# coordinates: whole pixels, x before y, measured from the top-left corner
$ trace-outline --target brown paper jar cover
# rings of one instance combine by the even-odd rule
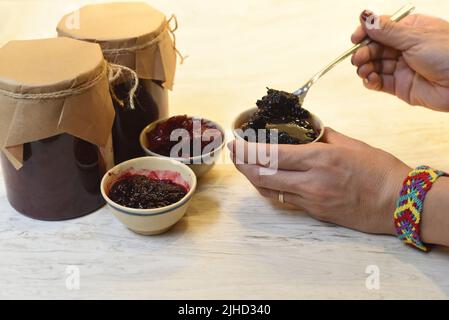
[[[13,207],[22,213],[31,217],[44,220],[60,220],[72,218],[90,213],[103,205],[99,188],[100,177],[112,163],[111,132],[114,116],[114,111],[109,91],[109,83],[107,75],[107,64],[98,45],[66,38],[36,40],[12,41],[0,49],[0,137],[2,165],[8,198]]]
[[[122,65],[134,70],[137,74],[139,79],[139,85],[134,100],[135,108],[131,109],[116,99],[127,101],[129,90],[132,85],[129,81],[120,81],[112,85],[116,116],[113,128],[113,139],[115,162],[118,163],[146,155],[140,146],[139,139],[140,132],[150,123],[156,120],[168,117],[168,93],[173,87],[177,56],[175,47],[173,30],[170,22],[163,13],[144,3],[132,2],[129,3],[112,3],[88,5],[63,17],[57,27],[58,35],[64,36],[100,44],[106,59],[111,63]]]
[[[114,63],[126,66],[136,71],[139,78],[151,80],[160,81],[164,87],[171,90],[173,86],[177,57],[175,44],[171,36],[171,27],[164,14],[144,2],[130,2],[128,3],[112,3],[88,5],[81,8],[77,11],[67,14],[62,18],[57,27],[58,35],[86,41],[99,43],[107,60]]]

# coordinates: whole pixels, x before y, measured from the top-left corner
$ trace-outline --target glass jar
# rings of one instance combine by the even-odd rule
[[[164,14],[144,2],[132,2],[130,3],[108,3],[87,5],[74,12],[68,14],[61,19],[57,27],[58,35],[97,43],[101,46],[105,59],[112,64],[127,67],[139,77],[139,85],[134,100],[135,108],[115,102],[114,104],[116,115],[113,130],[113,140],[115,163],[120,163],[127,160],[145,155],[139,144],[139,137],[142,130],[153,121],[168,117],[168,92],[173,86],[176,67],[177,55],[174,38],[174,32],[178,26],[174,16],[168,20]],[[129,95],[130,83],[124,80],[112,86],[113,94],[121,101],[129,101]],[[77,16],[82,23],[77,28],[73,28],[73,16]]]
[[[23,167],[17,170],[2,153],[1,158],[3,173],[6,185],[7,197],[11,205],[18,211],[30,217],[42,220],[65,220],[89,214],[105,204],[100,192],[100,181],[106,170],[105,161],[97,146],[68,134],[61,134],[52,137],[29,143],[23,144]]]
[[[112,142],[111,133],[114,117],[114,110],[109,92],[108,66],[98,45],[66,38],[17,41],[10,42],[0,49],[0,156],[7,196],[10,203],[16,210],[25,215],[39,220],[64,220],[83,216],[100,208],[104,203],[100,190],[100,182],[107,169],[112,166]]]
[[[145,156],[144,152],[141,148],[139,141],[139,137],[141,132],[148,124],[159,119],[168,117],[168,96],[167,92],[160,83],[151,80],[139,79],[139,83],[134,100],[135,109],[131,109],[128,102],[127,104],[129,92],[131,86],[131,82],[123,82],[114,86],[113,89],[117,98],[125,102],[124,106],[113,99],[114,106],[116,114],[112,134],[113,138],[114,154],[115,163],[120,163],[130,159]]]

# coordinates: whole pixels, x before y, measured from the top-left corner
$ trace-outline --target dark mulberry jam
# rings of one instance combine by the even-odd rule
[[[212,143],[212,147],[217,148],[223,140],[223,134],[212,122],[202,119],[195,119],[186,115],[170,117],[165,121],[160,123],[152,130],[147,133],[148,145],[148,149],[155,153],[168,157],[173,156],[171,153],[174,147],[180,143],[183,144],[187,144],[185,149],[189,150],[188,154],[183,154],[180,147],[178,154],[173,155],[177,157],[194,157],[202,155],[206,146],[209,146],[208,150],[212,150],[209,145]],[[171,133],[178,129],[184,129],[188,134],[188,139],[179,138],[172,140]],[[195,147],[195,140],[199,147],[197,151]]]
[[[139,85],[134,99],[135,109],[131,109],[129,103],[129,98],[130,82],[124,82],[114,86],[114,94],[125,104],[121,105],[113,99],[116,115],[112,133],[113,133],[114,159],[116,164],[138,157],[146,156],[140,145],[139,138],[141,131],[150,123],[164,117],[168,114],[167,90],[163,88],[156,82],[149,80],[139,79]]]
[[[188,192],[185,187],[177,184],[169,180],[165,180],[153,179],[143,175],[130,175],[120,179],[112,185],[108,195],[111,200],[120,205],[131,208],[140,209],[153,209],[168,206],[181,200]]]
[[[290,93],[285,92],[272,89],[268,89],[267,95],[257,102],[258,111],[247,122],[242,125],[242,130],[245,131],[249,129],[252,129],[256,131],[262,129],[267,129],[267,124],[295,124],[311,132],[306,135],[311,139],[303,140],[290,136],[287,132],[279,132],[277,139],[279,144],[303,144],[314,140],[318,137],[319,133],[312,125],[310,121],[311,116],[309,112],[302,107],[297,96]],[[267,130],[265,141],[261,142],[272,143],[272,137],[269,130]],[[250,142],[258,142],[258,136],[256,136],[254,141]]]
[[[24,144],[23,158],[23,167],[16,170],[2,152],[1,159],[8,200],[16,210],[32,218],[43,220],[64,220],[79,217],[92,212],[104,205],[100,190],[100,181],[106,170],[104,160],[97,146],[67,134],[62,134],[46,139]]]

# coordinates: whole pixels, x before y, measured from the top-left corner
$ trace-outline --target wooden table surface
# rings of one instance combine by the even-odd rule
[[[3,182],[0,187],[0,298],[81,298],[287,298],[449,298],[449,249],[437,248],[427,255],[405,247],[394,237],[368,235],[316,221],[304,214],[261,198],[245,179],[229,163],[217,165],[202,181],[185,218],[166,234],[154,237],[139,236],[126,229],[104,208],[89,216],[68,222],[39,222],[21,216],[8,205]],[[349,38],[358,21],[357,16],[365,6],[389,14],[402,5],[404,1],[328,0],[305,1],[289,0],[170,1],[154,0],[152,4],[167,13],[176,12],[180,25],[177,35],[179,49],[190,57],[178,70],[175,89],[171,94],[171,113],[199,115],[213,119],[227,127],[240,110],[251,107],[267,86],[292,91],[322,66],[350,45]],[[315,86],[307,99],[307,107],[322,118],[325,124],[346,134],[391,152],[411,165],[427,164],[449,171],[449,115],[411,107],[390,96],[365,90],[348,60]],[[54,27],[61,15],[89,1],[2,1],[0,5],[0,46],[9,40],[55,36]],[[449,18],[449,2],[445,0],[415,0],[420,12]],[[80,272],[80,289],[71,290],[66,288],[67,266],[77,266]],[[379,269],[380,288],[369,290],[365,284],[369,265]]]

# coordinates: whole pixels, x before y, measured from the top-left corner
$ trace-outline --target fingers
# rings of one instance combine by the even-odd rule
[[[374,72],[380,74],[384,74],[391,75],[395,72],[397,64],[397,60],[374,60],[376,61],[369,62],[365,64],[360,66],[357,71],[357,74],[363,79],[367,78],[370,74]]]
[[[237,164],[246,164],[244,163],[255,164],[267,168],[279,169],[295,171],[304,171],[309,170],[326,147],[324,144],[317,143],[304,145],[285,145],[263,144],[251,143],[241,140],[236,140],[229,143],[227,147],[231,150],[233,157],[233,161]]]
[[[352,33],[351,40],[353,44],[356,44],[364,40],[367,36],[367,35],[362,26],[358,26],[353,34]]]
[[[334,148],[329,145],[343,146],[349,148],[357,148],[366,146],[363,142],[346,136],[330,128],[325,128],[322,143],[316,143],[305,145],[270,145],[251,143],[242,140],[238,140],[228,143],[228,147],[231,151],[231,156],[235,165],[256,165],[248,170],[259,169],[263,168],[266,172],[271,173],[267,169],[282,171],[278,176],[283,176],[288,177],[289,171],[299,171],[304,172],[309,170],[320,163],[326,163],[326,161],[331,161],[334,154]],[[259,173],[252,172],[254,175]],[[247,167],[240,167],[244,169]]]
[[[416,37],[416,32],[412,32],[414,23],[416,20],[417,16],[413,15],[406,17],[399,22],[392,22],[390,16],[377,16],[366,9],[360,16],[360,20],[361,24],[352,35],[351,40],[354,43],[358,43],[367,37],[371,38],[374,42],[360,49],[352,56],[352,64],[358,67],[376,60],[397,60],[401,53],[414,45],[418,40]]]
[[[299,196],[295,194],[287,192],[284,192],[284,203],[287,204],[293,205],[299,209],[303,212],[307,211],[303,204],[303,199]],[[270,189],[262,188],[256,188],[263,197],[271,199],[275,201],[279,201],[279,197],[280,191]]]
[[[312,175],[308,172],[297,172],[293,173],[289,171],[279,170],[272,170],[272,172],[268,173],[267,168],[256,165],[244,164],[235,164],[237,169],[257,188],[261,188],[293,193],[298,195],[307,192],[307,187],[313,180]]]
[[[400,56],[400,52],[390,47],[387,47],[378,43],[373,42],[367,46],[363,47],[356,52],[352,57],[352,64],[358,67],[371,61],[384,59],[391,60],[395,60]]]
[[[351,138],[347,136],[336,131],[329,127],[326,127],[325,130],[322,141],[329,144],[333,144],[335,145],[342,146],[354,149],[355,148],[366,147],[366,144],[361,141]]]
[[[395,94],[395,85],[393,74],[395,73],[400,56],[400,52],[392,48],[381,45],[377,43],[372,43],[369,45],[360,49],[352,56],[352,64],[358,67],[357,72],[358,76],[363,79],[364,86],[371,90],[380,91],[392,94]]]
[[[417,19],[413,16],[409,16],[398,22],[391,21],[391,17],[385,15],[377,16],[371,11],[366,10],[360,15],[361,29],[364,31],[357,30],[353,36],[353,40],[357,40],[362,36],[363,32],[371,39],[385,46],[393,48],[400,51],[404,51],[413,46],[416,42],[415,34],[411,30],[411,22]]]
[[[343,145],[347,145],[347,144],[352,142],[352,139],[336,131],[329,127],[326,127],[325,130],[322,140],[324,142],[330,144]]]
[[[395,82],[394,75],[396,70],[397,64],[397,60],[385,60],[383,61],[376,61],[365,64],[358,68],[357,73],[359,77],[363,79],[365,87],[372,90],[381,91],[393,94],[395,93]]]
[[[299,209],[301,212],[305,213],[315,219],[326,222],[328,221],[327,215],[328,211],[326,207],[315,202],[292,193],[284,192],[284,203],[287,204],[292,205]],[[279,191],[269,189],[261,188],[256,188],[263,197],[271,199],[275,201],[279,201]]]
[[[366,88],[371,90],[380,91],[394,95],[396,94],[395,82],[395,78],[394,75],[380,74],[379,74],[375,72],[371,72],[365,79],[364,77],[363,83]]]
[[[382,46],[375,43],[373,43],[368,46],[361,49],[355,53],[352,59],[354,65],[358,67],[357,73],[359,77],[363,79],[365,87],[371,90],[380,91],[392,94],[395,94],[395,81],[393,76],[398,66],[398,61],[401,59],[398,51],[391,48]]]
[[[378,61],[366,64],[360,67],[357,71],[359,77],[363,79],[365,87],[372,90],[380,91],[385,92],[391,94],[395,94],[395,78],[394,74],[396,69],[397,61],[391,60],[387,60],[383,61]]]
[[[363,81],[365,87],[371,90],[380,91],[383,89],[383,82],[382,78],[378,73],[374,72],[373,72],[369,74]]]

